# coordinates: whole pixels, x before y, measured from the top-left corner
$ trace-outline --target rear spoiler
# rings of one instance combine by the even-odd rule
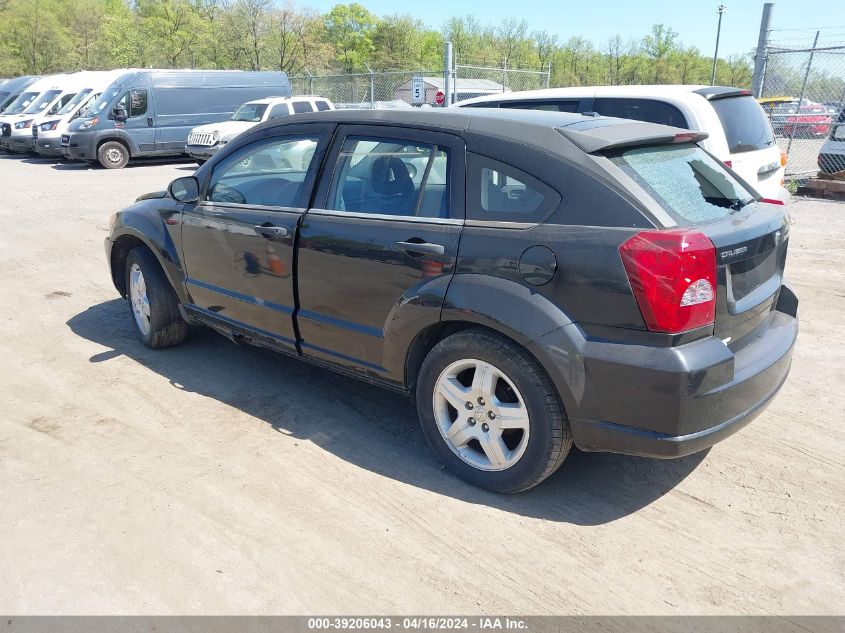
[[[711,86],[702,88],[692,91],[708,100],[713,100],[725,98],[745,96],[752,96],[752,92],[750,90],[731,87]]]
[[[682,143],[697,143],[708,138],[707,133],[649,123],[631,121],[627,124],[609,125],[598,127],[593,127],[583,131],[565,128],[557,128],[558,132],[586,153],[596,153],[614,149]]]

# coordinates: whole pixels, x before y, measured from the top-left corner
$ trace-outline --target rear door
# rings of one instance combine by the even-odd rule
[[[397,342],[410,330],[418,331],[427,324],[439,321],[441,305],[454,270],[464,213],[464,145],[461,139],[447,134],[406,128],[348,125],[339,128],[317,194],[315,207],[309,210],[302,223],[297,257],[299,310],[297,319],[303,354],[395,382],[403,381],[405,347]],[[416,321],[413,329],[401,326],[408,317]]]
[[[246,328],[272,339],[276,345],[295,350],[294,309],[294,246],[297,227],[310,199],[320,160],[328,145],[333,124],[286,126],[283,134],[267,135],[245,146],[215,165],[200,203],[183,212],[182,238],[187,287],[194,309],[202,316]]]
[[[752,186],[767,198],[777,198],[780,190],[783,173],[781,162],[780,150],[776,144],[771,124],[763,109],[751,95],[708,99],[710,104],[715,111],[723,128],[728,147],[730,167]]]

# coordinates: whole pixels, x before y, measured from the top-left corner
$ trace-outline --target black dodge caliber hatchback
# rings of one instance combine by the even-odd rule
[[[290,117],[258,126],[237,139],[191,176],[174,180],[167,193],[148,194],[114,216],[105,248],[115,286],[127,300],[140,338],[153,349],[179,344],[191,323],[210,326],[232,339],[263,346],[414,395],[424,433],[439,460],[466,480],[496,492],[518,492],[532,487],[555,471],[572,448],[668,458],[699,451],[730,435],[760,413],[786,379],[797,334],[797,298],[782,281],[790,227],[784,205],[761,198],[726,167],[695,144],[703,134],[643,122],[545,112],[468,109],[461,111],[337,111]]]

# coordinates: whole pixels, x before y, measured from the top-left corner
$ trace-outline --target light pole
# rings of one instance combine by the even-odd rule
[[[715,85],[716,72],[720,34],[722,18],[723,13],[726,11],[727,7],[724,5],[720,4],[718,8],[718,16],[719,14],[717,30],[716,45],[714,54],[712,70],[711,77],[711,85]]]

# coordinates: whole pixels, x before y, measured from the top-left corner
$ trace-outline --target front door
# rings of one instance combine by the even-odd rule
[[[182,237],[187,289],[194,308],[208,317],[252,330],[260,335],[272,337],[277,344],[294,350],[296,337],[293,322],[295,304],[293,271],[294,245],[298,223],[308,204],[320,159],[328,143],[332,125],[303,125],[284,128],[284,134],[270,135],[250,143],[215,165],[201,202],[183,214]]]
[[[155,145],[154,112],[154,105],[151,101],[148,89],[130,89],[115,104],[114,109],[124,109],[129,117],[124,121],[114,120],[114,127],[127,132],[140,152],[145,153],[153,152]],[[113,114],[109,117],[114,119]]]
[[[442,302],[454,270],[464,214],[464,146],[461,140],[448,134],[382,126],[341,126],[327,161],[314,204],[303,219],[297,257],[299,308],[297,320],[303,354],[396,383],[403,381],[405,343],[396,342],[427,324],[439,321]]]

